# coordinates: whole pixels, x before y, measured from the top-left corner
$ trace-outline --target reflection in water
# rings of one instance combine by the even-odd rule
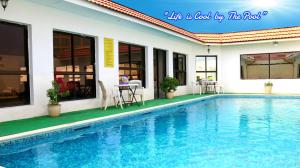
[[[84,136],[74,139],[67,140],[63,142],[57,143],[52,144],[51,151],[52,152],[57,154],[56,161],[59,166],[64,165],[68,162],[68,167],[82,167],[86,165],[95,164],[97,163],[97,158],[90,156],[97,156],[100,151],[96,150],[98,145],[98,135],[99,134],[95,133],[87,136]],[[74,162],[79,159],[80,159],[80,162]],[[51,157],[51,152],[50,155]]]
[[[272,138],[271,137],[271,121],[272,117],[271,117],[273,109],[273,103],[272,99],[265,99],[265,107],[266,107],[264,111],[265,111],[265,114],[264,121],[266,121],[267,128],[268,132],[268,139]]]
[[[166,136],[168,133],[169,127],[173,125],[172,118],[171,120],[172,116],[171,115],[167,115],[165,116],[157,117],[155,120],[155,129],[154,127],[155,133],[154,131],[155,137],[155,146],[156,148],[160,148],[162,146],[167,146],[169,142],[170,144],[171,137],[168,137],[170,139],[164,139],[168,136]],[[171,136],[173,136],[172,134]]]
[[[74,132],[67,136],[55,139],[49,144],[38,140],[36,146],[30,147],[24,147],[10,153],[3,154],[0,148],[0,164],[6,167],[99,167],[203,167],[248,167],[275,167],[271,164],[281,167],[293,167],[299,158],[299,127],[300,113],[299,100],[247,99],[220,99],[201,102],[178,108],[165,110],[159,112],[113,122],[109,122],[78,133]],[[286,108],[285,103],[294,104],[293,108]]]
[[[253,101],[253,102],[243,106],[239,109],[240,116],[239,117],[239,135],[242,137],[247,137],[250,132],[251,131],[255,131],[255,129],[265,130],[267,134],[262,134],[268,139],[270,139],[271,133],[271,124],[273,107],[273,103],[272,99],[262,99],[262,101],[257,102]],[[250,116],[252,117],[250,119],[249,115]]]
[[[38,167],[48,167],[51,163],[51,167],[55,168],[59,167],[58,163],[57,162],[58,159],[56,158],[58,157],[57,153],[51,151],[51,146],[47,145],[42,148],[36,148],[35,150],[36,154],[35,154],[37,159],[36,159]],[[43,156],[45,155],[49,155],[49,158],[48,156],[46,160]]]
[[[239,135],[242,137],[246,137],[248,133],[249,127],[248,122],[249,124],[249,120],[247,115],[240,115],[240,119],[239,130]]]
[[[212,128],[209,127],[213,127],[214,130],[217,134],[218,130],[218,116],[219,106],[216,101],[213,100],[208,103],[209,102],[207,102],[203,104],[204,114],[205,115],[204,120],[204,127],[206,131],[207,131]],[[207,110],[208,109],[210,110]]]
[[[181,137],[182,138],[186,137],[186,131],[188,123],[187,118],[187,113],[185,108],[182,108],[178,109],[176,113],[173,114],[175,115],[172,115],[174,119],[175,136],[175,139],[177,139]]]
[[[156,148],[155,141],[155,122],[154,118],[151,118],[147,120],[148,125],[147,128],[148,135],[147,140],[148,141],[147,146],[147,152],[149,157],[154,157],[155,155]]]

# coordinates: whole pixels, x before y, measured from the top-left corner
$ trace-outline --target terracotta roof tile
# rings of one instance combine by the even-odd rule
[[[281,28],[265,30],[259,30],[243,32],[226,33],[218,34],[206,34],[200,33],[196,35],[201,38],[204,41],[210,43],[227,43],[248,42],[254,41],[269,40],[276,40],[283,39],[296,38],[300,38],[300,27],[291,27],[287,28]]]
[[[203,41],[195,34],[180,28],[173,25],[160,20],[144,14],[142,13],[127,7],[121,5],[112,1],[108,0],[86,0],[88,1],[99,5],[106,8],[125,14],[130,16],[153,24],[157,26],[159,26],[172,31],[188,37],[194,39],[198,41]]]
[[[226,33],[218,34],[193,33],[192,33],[163,21],[147,15],[127,7],[114,2],[110,0],[87,0],[87,1],[117,12],[122,13],[127,15],[155,25],[167,29],[198,41],[206,43],[214,43],[218,44],[227,43],[250,42],[252,41],[273,40],[283,39],[296,38],[300,38],[300,26],[298,27],[283,28],[264,30],[259,30],[243,32]]]

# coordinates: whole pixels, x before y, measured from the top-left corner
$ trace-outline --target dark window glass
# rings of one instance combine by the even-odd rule
[[[300,78],[300,64],[298,64],[298,69],[297,78]]]
[[[119,75],[120,77],[126,75],[128,76],[129,80],[141,80],[143,84],[144,88],[145,86],[145,48],[141,46],[134,45],[122,43],[119,43]]]
[[[28,59],[28,48],[27,27],[25,26],[3,22],[0,22],[0,107],[13,106],[21,105],[30,104],[29,76]]]
[[[299,78],[299,75],[298,66],[300,62],[300,52],[280,52],[282,53],[253,54],[249,54],[241,55],[241,67],[243,68],[242,75],[241,74],[242,79],[288,79]]]
[[[94,42],[94,38],[59,32],[54,32],[54,63],[55,77],[56,81],[61,85],[62,90],[66,90],[70,91],[70,96],[63,98],[63,100],[72,100],[79,99],[96,98],[95,71],[95,66],[94,68],[95,61]]]
[[[217,79],[217,56],[197,56],[196,59],[196,78],[197,80],[200,79],[214,80],[215,82]]]
[[[173,53],[173,67],[174,77],[178,80],[180,85],[186,85],[186,56],[182,54],[177,53]]]
[[[243,80],[244,76],[243,77],[244,74],[243,67],[241,65],[240,70],[241,77]]]

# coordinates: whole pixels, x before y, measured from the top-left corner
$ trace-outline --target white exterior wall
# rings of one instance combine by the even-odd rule
[[[266,53],[283,52],[296,51],[300,51],[300,40],[296,40],[292,41],[280,41],[278,46],[274,46],[272,41],[268,42],[261,43],[245,44],[238,45],[222,46],[222,51],[221,55],[219,59],[221,63],[218,70],[219,76],[219,80],[223,82],[225,92],[236,93],[264,93],[264,82],[270,81],[274,84],[273,89],[273,93],[277,93],[279,94],[283,93],[288,94],[300,94],[300,79],[266,79],[244,80],[240,79],[240,54],[249,54]]]
[[[31,86],[31,104],[22,106],[8,107],[0,108],[0,121],[6,121],[45,115],[47,114],[47,106],[48,100],[46,96],[46,90],[51,86],[51,82],[54,78],[53,59],[53,30],[58,30],[95,37],[96,45],[96,79],[103,80],[107,87],[111,87],[115,84],[118,84],[118,41],[145,46],[146,50],[146,99],[153,99],[154,95],[153,90],[153,48],[157,48],[167,50],[171,58],[168,70],[168,74],[172,75],[172,63],[173,59],[172,54],[174,52],[182,53],[187,55],[187,62],[192,63],[197,52],[195,49],[199,47],[197,43],[151,28],[106,14],[62,1],[51,1],[19,0],[17,1],[9,1],[9,6],[5,12],[0,11],[0,20],[24,24],[28,25],[29,31],[29,51]],[[61,102],[62,106],[62,112],[67,112],[91,108],[96,108],[100,106],[100,101],[99,90],[97,86],[97,98],[92,99]],[[115,43],[115,68],[104,68],[104,63],[103,38],[105,37],[113,38]],[[188,93],[190,90],[189,86],[180,86],[177,93],[179,95]],[[98,9],[103,9],[96,5],[83,1],[75,0],[71,2],[80,3]],[[193,72],[192,67],[188,65],[188,72]],[[188,80],[192,80],[192,75],[188,74]]]

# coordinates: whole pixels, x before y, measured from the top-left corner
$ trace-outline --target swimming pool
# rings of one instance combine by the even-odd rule
[[[290,167],[300,167],[300,99],[288,97],[226,96],[221,96],[214,98],[174,107],[166,108],[149,113],[100,122],[61,130],[49,133],[7,142],[0,144],[0,165],[6,167],[110,167],[183,167],[231,167]]]

